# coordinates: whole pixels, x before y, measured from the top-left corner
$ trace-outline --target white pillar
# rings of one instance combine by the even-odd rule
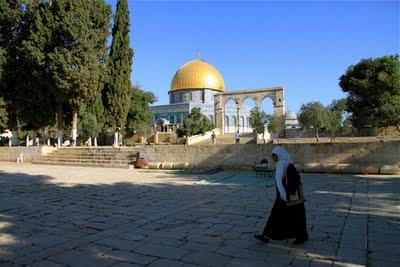
[[[114,134],[114,147],[118,147],[119,145],[119,134],[117,130]]]
[[[88,144],[90,148],[92,145],[92,139],[90,136],[88,139]]]
[[[58,140],[57,138],[58,147],[61,147],[63,142],[63,133],[62,129],[59,129],[58,132]]]
[[[27,135],[26,138],[26,147],[29,147],[30,146],[30,142],[29,135]]]
[[[76,147],[77,133],[77,129],[72,129],[72,141],[73,139],[72,144],[73,145],[71,146]]]
[[[97,147],[97,137],[94,137],[94,146]]]

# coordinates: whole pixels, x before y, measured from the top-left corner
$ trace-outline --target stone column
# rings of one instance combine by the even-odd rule
[[[159,139],[158,132],[156,132],[154,136],[154,143],[157,144],[159,143]]]
[[[221,95],[220,94],[216,94],[215,96],[214,94],[214,115],[216,128],[220,129],[221,134],[224,134],[224,123],[222,102],[223,100]]]
[[[278,116],[283,116],[284,114],[284,99],[283,90],[279,91],[276,91],[275,96],[275,98],[273,102],[274,104],[274,114]]]
[[[236,104],[237,114],[237,127],[236,131],[239,131],[240,134],[240,125],[241,127],[240,118],[240,104],[237,100]]]

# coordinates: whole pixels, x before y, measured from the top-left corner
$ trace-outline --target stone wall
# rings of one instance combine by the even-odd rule
[[[216,136],[220,135],[220,130],[218,129],[213,129],[215,130],[208,131],[203,134],[200,134],[188,137],[187,140],[187,145],[193,145],[204,141],[209,140],[209,141],[211,145],[212,141],[211,136],[214,131]]]
[[[42,147],[25,147],[22,146],[18,147],[0,147],[0,161],[16,161],[17,158],[21,152],[24,153],[24,161],[26,162],[30,162],[35,159],[38,159],[41,155],[42,151]]]
[[[283,147],[287,148],[293,160],[301,171],[312,172],[338,172],[361,173],[385,173],[389,168],[393,174],[400,172],[400,141],[379,141],[381,142],[349,143],[331,143],[309,144],[284,144]],[[251,169],[252,163],[261,161],[265,157],[269,162],[273,162],[270,156],[274,144],[260,144],[220,145],[200,145],[184,146],[180,145],[158,146],[145,146],[141,148],[141,156],[150,162],[187,162],[193,168],[211,168],[220,166],[231,169]]]

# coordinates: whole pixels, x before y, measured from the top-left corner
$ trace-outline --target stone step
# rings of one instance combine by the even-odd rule
[[[57,151],[63,151],[61,150],[68,151],[89,151],[87,150],[94,151],[117,151],[121,152],[128,151],[137,151],[138,149],[139,148],[129,147],[122,147],[118,148],[110,147],[96,147],[98,148],[92,147],[60,147],[62,148],[57,148]]]
[[[94,157],[82,157],[66,156],[50,155],[52,156],[46,155],[48,156],[42,156],[41,160],[109,160],[107,161],[114,160],[135,161],[137,160],[137,157]]]
[[[53,154],[49,154],[42,156],[45,157],[61,157],[72,158],[70,157],[79,158],[96,158],[115,159],[127,159],[136,158],[139,156],[136,154],[128,155],[112,154],[108,155],[98,154],[65,154],[51,153]]]
[[[53,162],[47,161],[36,160],[32,162],[33,164],[50,165],[70,166],[89,167],[109,168],[122,168],[124,169],[133,168],[133,165],[129,164],[113,164],[107,163],[93,163],[73,162],[65,162],[55,161]]]
[[[73,151],[61,150],[57,150],[52,153],[53,154],[58,154],[75,155],[79,154],[90,155],[95,155],[93,154],[100,155],[114,155],[118,154],[123,155],[133,155],[138,153],[140,152],[132,151],[123,151],[125,152],[117,151],[83,151],[85,150],[79,151]]]
[[[101,163],[120,164],[132,164],[136,161],[127,159],[123,160],[118,160],[98,159],[77,159],[71,158],[67,159],[61,158],[45,158],[47,159],[42,159],[39,161],[54,162],[69,162],[73,163],[77,162],[88,163]]]
[[[79,158],[100,158],[117,159],[115,158],[122,159],[127,159],[136,158],[137,156],[137,154],[127,155],[113,154],[109,155],[95,154],[65,154],[53,153],[51,154],[45,155],[42,157],[47,158],[54,157]]]

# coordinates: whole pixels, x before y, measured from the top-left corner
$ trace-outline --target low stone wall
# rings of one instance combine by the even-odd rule
[[[40,158],[42,152],[42,148],[40,147],[22,147],[24,146],[16,147],[10,147],[6,146],[4,147],[0,147],[0,161],[15,161],[15,163],[17,158],[22,152],[24,155],[24,161],[27,162],[31,162],[32,160]]]
[[[289,152],[300,171],[311,172],[356,173],[374,173],[391,174],[400,173],[400,141],[382,141],[378,142],[336,143],[296,144],[285,144],[283,145]],[[265,158],[272,163],[271,154],[274,144],[251,144],[229,145],[199,145],[185,146],[179,145],[157,146],[142,146],[140,155],[150,162],[187,162],[191,168],[212,168],[221,166],[230,169],[250,169],[255,162],[258,162]]]
[[[213,131],[214,131],[216,136],[220,135],[220,129],[214,129],[214,130],[208,131],[203,134],[201,134],[193,136],[187,138],[187,145],[192,145],[208,140],[209,140],[211,145],[212,141],[211,138]]]

